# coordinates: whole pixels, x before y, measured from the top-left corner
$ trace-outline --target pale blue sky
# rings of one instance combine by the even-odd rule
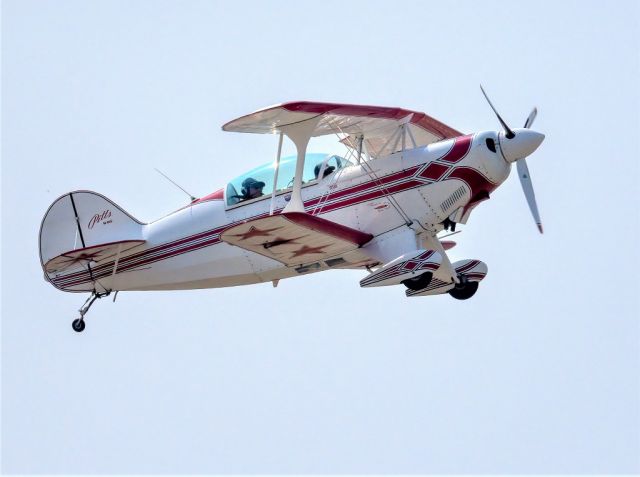
[[[3,1],[2,6],[2,472],[13,473],[640,473],[640,289],[635,272],[639,264],[639,3],[567,2],[421,2]],[[482,258],[490,272],[474,299],[459,303],[448,296],[406,299],[402,288],[360,289],[361,272],[331,272],[284,281],[274,290],[270,284],[205,291],[119,294],[116,304],[104,299],[91,309],[84,334],[75,334],[69,326],[84,297],[55,290],[42,279],[37,246],[39,223],[49,204],[62,193],[79,188],[102,192],[141,220],[151,220],[185,204],[186,197],[152,170],[157,166],[196,195],[207,194],[239,174],[275,157],[275,138],[223,133],[219,127],[230,119],[277,102],[301,99],[386,105],[421,110],[464,132],[499,128],[480,92],[481,81],[508,124],[520,128],[534,104],[540,111],[534,127],[548,136],[529,162],[546,235],[537,233],[515,174],[476,211],[457,239],[452,258]]]

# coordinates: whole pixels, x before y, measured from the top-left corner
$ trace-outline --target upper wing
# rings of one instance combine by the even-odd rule
[[[395,107],[388,107],[310,102],[291,102],[269,107],[231,121],[222,126],[224,131],[255,133],[279,133],[283,127],[321,116],[320,120],[311,135],[313,137],[336,133],[346,135],[343,141],[347,146],[357,149],[359,136],[363,135],[368,150],[373,157],[384,156],[401,149],[401,142],[392,140],[399,126],[406,125],[409,133],[409,139],[416,147],[425,145],[445,139],[460,136],[462,133],[423,113]]]
[[[289,212],[248,221],[225,230],[220,237],[223,241],[279,261],[289,266],[303,265],[338,256],[356,249],[373,238],[373,236],[345,226],[301,212]]]

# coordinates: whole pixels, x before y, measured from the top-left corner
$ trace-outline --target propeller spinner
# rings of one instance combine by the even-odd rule
[[[525,158],[536,150],[545,138],[543,134],[530,130],[530,128],[537,115],[537,108],[534,108],[529,115],[525,123],[524,128],[512,130],[501,117],[491,102],[482,85],[480,85],[483,94],[504,129],[504,136],[501,132],[498,139],[505,138],[499,142],[505,160],[516,163],[518,175],[527,201],[532,215],[540,233],[543,233],[543,228],[535,197],[533,186]]]

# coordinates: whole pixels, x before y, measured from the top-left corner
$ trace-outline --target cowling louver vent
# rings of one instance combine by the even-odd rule
[[[441,205],[441,210],[444,212],[448,211],[454,203],[455,203],[464,196],[465,192],[464,186],[462,186],[452,193],[450,197],[445,200]]]

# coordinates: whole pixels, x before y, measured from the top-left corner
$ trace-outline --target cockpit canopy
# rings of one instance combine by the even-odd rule
[[[276,162],[272,161],[254,169],[234,179],[227,184],[226,193],[226,204],[231,206],[241,202],[272,194],[274,187],[274,174]],[[307,153],[305,157],[305,164],[303,174],[303,186],[314,184],[320,179],[327,177],[352,164],[342,156],[320,153]],[[279,168],[276,188],[276,192],[284,191],[293,187],[296,164],[296,155],[281,158]]]

